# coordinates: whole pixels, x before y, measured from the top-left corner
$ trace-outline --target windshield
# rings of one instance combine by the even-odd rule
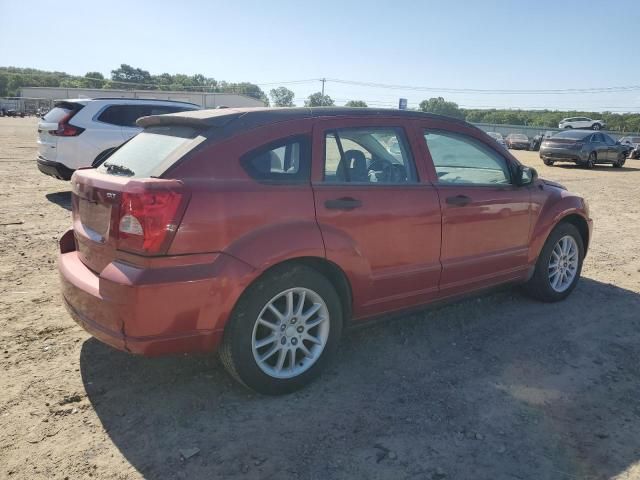
[[[501,134],[496,132],[487,132],[488,135],[497,140],[502,140],[503,138]]]
[[[527,141],[528,141],[528,137],[526,135],[522,134],[512,134],[510,136],[512,140]]]
[[[181,126],[157,126],[148,128],[130,140],[112,154],[103,164],[98,167],[98,171],[109,174],[133,177],[149,177],[157,173],[159,167],[164,166],[165,171],[173,162],[166,163],[169,157],[181,147],[185,147],[185,154],[188,150],[188,144],[197,136],[197,130],[191,127]]]

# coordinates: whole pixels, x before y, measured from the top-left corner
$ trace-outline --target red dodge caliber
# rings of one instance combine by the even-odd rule
[[[537,178],[536,170],[524,166],[478,128],[459,120],[424,113],[390,110],[331,108],[205,110],[142,118],[137,122],[144,130],[112,154],[99,168],[78,170],[73,176],[73,227],[61,237],[59,265],[65,304],[74,319],[96,338],[116,348],[145,355],[218,350],[227,369],[237,380],[257,391],[274,395],[295,390],[317,376],[335,351],[344,326],[384,314],[425,305],[505,283],[521,283],[531,295],[543,301],[562,301],[576,286],[593,227],[585,201],[558,184]]]

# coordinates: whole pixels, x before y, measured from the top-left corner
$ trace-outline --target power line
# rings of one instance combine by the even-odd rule
[[[635,91],[640,91],[640,85],[606,87],[584,88],[554,89],[479,89],[459,88],[437,87],[402,85],[388,84],[337,79],[333,78],[327,78],[326,81],[347,85],[362,86],[374,88],[402,90],[423,91],[453,93],[495,94],[564,94],[587,93],[611,93]]]

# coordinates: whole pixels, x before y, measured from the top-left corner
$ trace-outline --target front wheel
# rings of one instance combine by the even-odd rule
[[[554,161],[549,159],[543,159],[543,163],[548,166],[552,166],[554,165]]]
[[[560,223],[550,234],[538,258],[533,276],[524,286],[526,292],[533,297],[544,302],[555,302],[565,299],[574,289],[580,276],[584,254],[584,245],[581,235],[574,225],[567,223]]]
[[[315,270],[305,266],[297,265],[272,270],[247,289],[235,309],[226,327],[220,352],[222,362],[231,375],[251,389],[260,393],[274,395],[289,393],[301,388],[318,376],[336,349],[342,330],[343,323],[341,302],[333,286],[325,277]]]
[[[588,157],[585,167],[588,169],[592,169],[594,168],[597,161],[597,156],[596,152],[591,152]]]

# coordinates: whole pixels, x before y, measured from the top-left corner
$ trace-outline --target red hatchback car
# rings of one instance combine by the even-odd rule
[[[137,122],[145,130],[121,147],[98,168],[77,170],[73,177],[73,228],[61,237],[59,264],[64,300],[73,318],[96,338],[116,348],[145,355],[219,350],[223,363],[234,377],[256,391],[275,395],[295,390],[317,376],[334,352],[345,325],[507,283],[522,283],[532,295],[546,302],[565,299],[577,284],[593,225],[585,201],[556,183],[538,179],[535,170],[524,166],[479,129],[461,120],[410,111],[333,108],[295,108],[291,109],[229,109],[187,112],[142,118]]]

